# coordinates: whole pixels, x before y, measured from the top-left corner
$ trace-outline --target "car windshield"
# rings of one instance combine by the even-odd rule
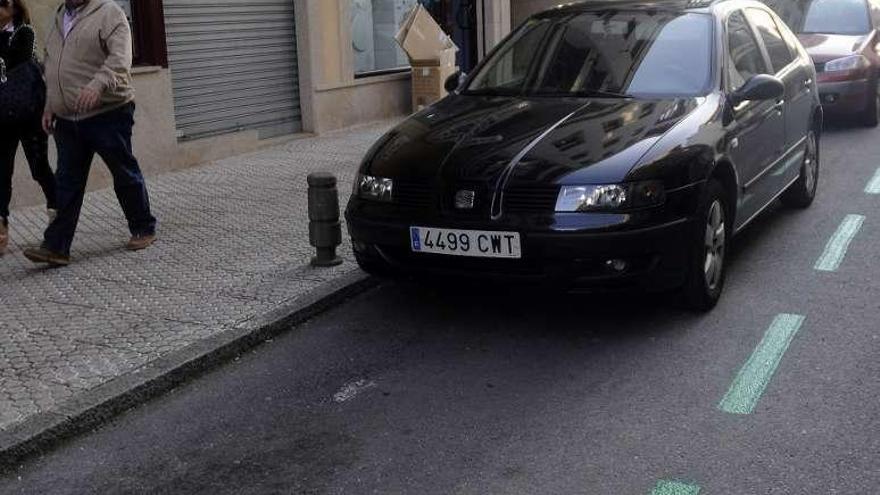
[[[713,41],[711,16],[703,14],[650,11],[604,11],[531,19],[508,39],[473,77],[464,92],[468,94],[545,96],[589,96],[610,98],[632,96],[692,96],[704,94],[710,85]]]
[[[812,0],[807,7],[801,33],[811,33],[853,35],[867,34],[870,30],[870,23],[868,15],[868,10],[865,0]]]

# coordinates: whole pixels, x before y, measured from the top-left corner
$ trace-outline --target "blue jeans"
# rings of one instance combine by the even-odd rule
[[[68,255],[74,237],[84,198],[89,171],[95,154],[102,157],[113,177],[115,193],[125,215],[132,235],[150,235],[155,233],[156,219],[152,216],[145,182],[136,158],[132,154],[131,136],[134,123],[134,104],[130,103],[118,109],[81,121],[58,119],[54,135],[58,151],[58,169],[56,173],[58,215],[45,232],[43,247],[57,253]]]

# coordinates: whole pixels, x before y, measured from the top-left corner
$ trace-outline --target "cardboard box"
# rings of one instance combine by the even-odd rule
[[[448,35],[444,32],[425,8],[418,3],[405,18],[395,38],[412,62],[416,63],[421,62],[427,63],[439,61],[446,51],[452,49],[459,50]]]
[[[412,99],[413,111],[419,111],[446,96],[447,92],[444,86],[447,79],[458,71],[458,67],[454,65],[438,65],[414,64],[412,67]]]
[[[417,111],[445,97],[447,93],[444,87],[446,79],[458,70],[455,64],[456,55],[458,48],[422,5],[417,5],[405,18],[395,38],[407,55],[412,67],[412,84],[413,110]]]

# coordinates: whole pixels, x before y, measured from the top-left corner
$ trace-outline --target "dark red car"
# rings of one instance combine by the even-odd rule
[[[774,8],[795,32],[815,63],[820,94],[826,116],[855,116],[867,126],[877,126],[880,119],[880,92],[877,87],[880,80],[880,34],[880,0],[766,0],[767,4]]]

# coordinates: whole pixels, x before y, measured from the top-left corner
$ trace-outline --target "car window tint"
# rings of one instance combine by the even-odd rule
[[[521,29],[485,63],[465,90],[464,94],[510,94],[517,86],[522,94],[541,96],[594,96],[598,93],[642,95],[700,95],[709,90],[713,55],[712,18],[704,14],[633,10],[601,11],[571,15],[552,15],[532,21]]]
[[[762,10],[751,8],[746,11],[748,17],[757,29],[761,37],[768,52],[774,71],[778,72],[792,62],[794,58],[775,23],[770,14]]]
[[[797,37],[793,32],[790,25],[786,24],[778,15],[774,19],[779,30],[782,34],[784,40],[790,51],[794,56],[795,60],[801,56],[800,42]]]
[[[547,32],[550,26],[548,21],[530,21],[527,25],[520,29],[511,41],[498,53],[490,61],[486,70],[479,72],[469,87],[469,91],[477,91],[487,88],[492,88],[498,92],[502,92],[506,89],[513,94],[519,92],[528,76],[529,70]]]
[[[728,39],[729,61],[728,67],[729,85],[728,89],[733,90],[739,89],[748,79],[755,75],[767,72],[762,54],[749,26],[741,12],[736,12],[728,18]]]
[[[801,32],[808,33],[854,35],[865,34],[870,31],[870,22],[866,0],[810,0],[808,4]]]

